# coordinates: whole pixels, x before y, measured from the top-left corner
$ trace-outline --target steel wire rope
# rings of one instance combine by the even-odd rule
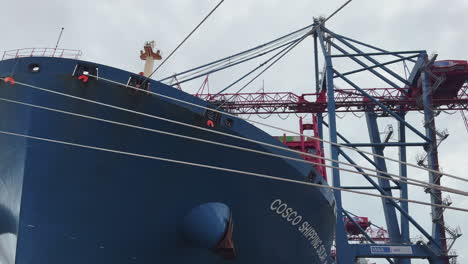
[[[281,53],[282,53],[279,57],[275,59],[272,63],[265,68],[248,82],[235,93],[239,93],[265,72],[269,69],[274,65],[300,43],[308,36],[314,32],[315,32],[317,28],[321,27],[324,23],[330,19],[340,11],[353,0],[348,0],[337,9],[331,14],[316,25],[308,32],[301,37],[298,41],[293,44],[292,44],[271,58],[272,59]],[[216,94],[218,94],[226,90],[232,86],[232,83],[231,85],[225,88],[219,92]],[[253,72],[260,68],[260,66],[262,66],[263,68],[263,64],[259,66],[252,71],[248,73],[248,75]],[[219,109],[225,102],[229,101],[229,99],[223,103],[219,106],[216,108]],[[268,59],[265,63],[269,63]]]
[[[206,68],[198,70],[186,75],[187,76],[183,75],[177,83],[178,84],[184,83],[198,78],[203,76],[217,72],[240,64],[249,61],[263,56],[295,41],[295,40],[288,42],[283,44],[266,51],[262,50],[251,54],[228,61],[224,61],[211,65]]]
[[[285,120],[289,118],[290,114],[291,113],[286,114],[286,117],[282,118],[284,117],[281,117],[281,114],[277,114],[277,115],[281,120]]]
[[[193,33],[208,19],[211,15],[225,0],[221,0],[203,19],[178,45],[156,68],[149,76],[147,76],[143,82],[144,83],[151,78],[158,69],[161,68],[168,59],[184,44],[186,40],[188,40]]]
[[[220,71],[237,65],[263,56],[278,49],[296,41],[297,39],[293,40],[272,48],[270,50],[257,52],[238,58],[234,60],[224,61],[219,62],[209,66],[207,68],[198,70],[180,78],[176,84],[180,84],[196,79],[200,77]],[[175,76],[180,76],[179,74]]]
[[[124,108],[88,99],[50,90],[32,85],[29,85],[16,81],[16,83],[22,85],[43,91],[92,103],[124,111],[149,117],[177,124],[226,136],[276,148],[302,155],[309,156],[334,162],[348,166],[365,170],[369,170],[377,173],[381,173],[386,175],[404,179],[404,181],[400,181],[410,184],[408,181],[418,182],[424,185],[420,187],[426,187],[430,189],[435,189],[455,193],[462,195],[466,195],[461,191],[433,184],[428,183],[418,180],[400,176],[386,172],[356,165],[315,155],[310,153],[306,153],[275,145],[259,141],[246,138],[225,133],[177,121]],[[380,178],[390,179],[395,181],[399,181],[385,176],[369,174],[369,173],[356,171],[319,163],[310,162],[308,163],[326,167],[334,168],[356,174],[365,175]],[[289,159],[294,159],[296,158],[289,157],[282,155],[270,153],[266,155],[274,156],[277,155],[277,156]],[[31,106],[33,105],[6,99],[3,99],[3,101],[15,102]],[[229,145],[235,148],[240,149],[243,147]],[[34,105],[35,107],[46,109],[46,107],[38,106]],[[87,116],[89,118],[98,120],[99,118]],[[115,124],[120,122],[107,120],[110,122]],[[223,145],[227,146],[227,144],[216,142],[219,145]],[[139,127],[129,124],[124,125],[135,127],[133,128]],[[64,113],[67,111],[57,110],[55,111]],[[73,113],[78,116],[85,117],[84,115]],[[140,127],[140,128],[150,130],[152,129]],[[189,136],[178,135],[187,138]],[[297,161],[305,162],[303,159],[299,160]],[[256,150],[249,149],[253,152],[256,152]],[[52,110],[52,108],[48,108],[48,110]],[[157,131],[153,129],[155,133]],[[203,141],[201,138],[199,141]]]
[[[343,114],[343,116],[341,116],[337,113],[335,113],[335,116],[339,119],[343,119],[346,115],[346,113]]]
[[[292,41],[284,44],[278,47],[266,52],[262,53],[263,54],[253,56],[253,57],[242,60],[240,60],[234,63],[229,64],[229,63],[224,66],[219,66],[219,67],[215,69],[210,71],[204,72],[201,74],[196,75],[193,77],[189,77],[176,83],[176,85],[179,85],[186,82],[199,78],[208,74],[210,74],[229,68],[256,58],[262,56],[280,48],[289,44],[293,43],[298,40],[294,40]],[[234,84],[243,79],[242,77],[241,79],[237,80]],[[253,72],[249,72],[246,76],[250,75]],[[265,62],[263,63],[262,63],[260,67],[267,63]],[[271,58],[266,61],[270,61],[272,58]],[[275,57],[278,55],[274,55],[273,58]]]
[[[468,209],[464,208],[447,206],[446,205],[436,204],[414,200],[394,197],[347,189],[314,183],[291,179],[283,178],[276,176],[234,169],[215,166],[211,165],[166,158],[118,150],[81,144],[77,143],[45,138],[23,134],[0,130],[1,134],[14,136],[32,139],[40,141],[55,143],[60,144],[82,148],[89,149],[118,154],[137,157],[174,163],[210,169],[223,171],[247,175],[253,176],[261,178],[298,184],[341,191],[382,198],[403,201],[418,204],[447,209],[465,212],[468,212]]]
[[[198,129],[231,137],[243,140],[268,146],[292,152],[295,152],[302,155],[313,157],[339,163],[345,165],[385,174],[391,176],[400,177],[400,176],[377,170],[347,163],[338,160],[334,160],[316,155],[293,150],[286,147],[282,147],[250,139],[229,134],[181,122],[132,110],[84,98],[63,93],[47,89],[32,85],[30,85],[16,81],[17,84],[23,85],[31,88],[64,96],[112,108],[158,119],[173,123]],[[248,120],[225,112],[217,111],[217,112],[244,120],[249,121],[267,126],[306,137],[319,140],[321,139],[310,136],[287,130],[252,120]],[[188,104],[215,111],[214,109],[206,107],[168,96],[148,91],[144,91],[150,94],[154,94],[159,96]],[[100,79],[113,83],[132,88],[133,89],[139,89],[139,88],[120,83],[101,77]],[[359,151],[353,148],[342,145],[342,146],[359,152],[366,153],[366,151],[359,150]],[[430,171],[430,169],[417,167],[423,170]],[[379,156],[378,154],[369,153],[372,155]],[[468,180],[461,178],[461,180],[468,181]],[[2,81],[5,78],[0,78]],[[329,142],[321,140],[326,143]],[[94,76],[89,74],[88,74],[90,76]],[[452,176],[458,178],[457,176]]]
[[[168,79],[170,79],[176,76],[184,74],[209,66],[209,65],[217,63],[228,60],[232,60],[231,59],[241,55],[246,54],[257,49],[264,47],[288,37],[304,30],[308,29],[308,28],[313,26],[313,24],[312,24],[290,33],[273,40],[254,47],[247,50],[242,51],[224,58],[199,66],[193,68],[182,72],[180,73],[176,73],[170,76],[161,79],[160,81],[164,81]]]
[[[457,179],[468,182],[468,180],[449,174],[427,168],[421,168],[420,166],[408,163],[394,159],[368,152],[360,150],[353,148],[347,148],[349,149],[363,153],[365,153],[376,156],[402,164],[405,164],[412,167],[428,171],[449,177]],[[284,53],[263,70],[247,83],[236,92],[237,95],[239,93],[256,79],[267,70],[271,67],[298,44],[304,39],[302,39],[290,46],[288,50],[284,50],[279,53],[284,51]],[[262,64],[232,84],[225,88],[221,91],[216,94],[218,94],[222,92],[231,87],[231,86],[252,73],[265,64]],[[339,145],[338,143],[328,142],[322,139],[317,139],[333,145]],[[218,109],[232,98],[234,95],[233,96],[221,104],[215,109]],[[282,130],[284,131],[296,134],[296,135],[299,133],[286,130]],[[316,26],[310,31],[314,31],[321,24]],[[329,17],[322,22],[323,23],[331,17]],[[273,57],[271,59],[280,54],[278,53]],[[305,38],[309,33],[303,36]],[[299,134],[299,135],[308,137],[305,135]],[[270,60],[268,60],[264,63],[266,63]],[[348,2],[343,5],[346,5],[349,1]],[[268,126],[270,125],[262,124]],[[340,10],[338,9],[336,12]],[[345,148],[345,146],[341,146]]]
[[[209,74],[228,68],[235,66],[238,64],[260,57],[273,51],[292,42],[291,40],[290,42],[284,43],[273,48],[268,51],[258,51],[251,54],[246,53],[245,55],[234,56],[225,60],[221,60],[202,66],[200,66],[195,69],[190,71],[186,71],[183,73],[177,73],[171,76],[173,78],[177,76],[182,76],[180,82],[182,83],[196,79],[207,74]],[[170,80],[167,77],[160,80],[160,82],[164,82]],[[214,70],[208,71],[208,69],[216,68],[214,67],[219,67]],[[265,50],[270,47],[265,47],[264,50]],[[198,73],[202,74],[196,75]],[[190,78],[195,75],[195,77]]]
[[[312,29],[301,37],[293,42],[283,49],[278,52],[268,59],[235,81],[215,94],[218,95],[227,90],[259,69],[263,67],[272,60],[272,63],[265,68],[259,73],[255,76],[238,90],[229,98],[217,107],[216,109],[220,109],[225,103],[230,101],[235,95],[240,93],[243,90],[266,71],[274,65],[278,61],[282,58],[301,42],[308,36],[315,31],[315,30],[320,24]],[[352,1],[350,0],[347,2]]]
[[[297,118],[303,118],[304,119],[307,115],[307,113],[303,116],[298,115],[295,111],[294,113]]]
[[[365,115],[363,114],[359,116],[357,113],[354,112],[351,112],[354,116],[358,118],[361,118]]]
[[[278,61],[278,59],[282,57],[289,51],[304,39],[302,37],[298,39],[293,41],[287,46],[257,66],[253,69],[248,72],[215,94],[216,95],[218,95],[232,87],[247,77],[251,74],[263,67],[278,56],[279,56],[273,63],[277,61]],[[230,101],[235,95],[239,93],[246,87],[255,79],[261,75],[265,70],[272,66],[273,65],[271,65],[267,67],[267,68],[260,72],[260,74],[256,75],[253,80],[249,82],[240,89],[223,103],[216,108],[217,109],[218,109],[225,104],[225,103]]]
[[[302,35],[302,31],[307,30],[309,26],[292,33],[286,37],[263,45],[259,47],[249,50],[246,52],[239,53],[225,58],[217,61],[200,66],[188,71],[184,71],[183,73],[175,73],[171,77],[178,76],[176,77],[183,76],[178,78],[181,82],[186,80],[183,79],[188,77],[215,67],[215,66],[230,64],[240,61],[244,59],[249,58],[262,53],[269,49],[265,54],[290,43],[297,39],[296,35]],[[169,80],[169,77],[164,78],[160,80],[162,81]]]
[[[453,110],[453,112],[451,112],[448,110],[442,110],[442,112],[449,115],[453,115],[457,113],[458,111],[457,110]]]
[[[257,116],[265,120],[272,116],[274,114],[269,114],[265,117],[261,116],[263,115],[258,115],[257,113]]]
[[[320,138],[299,133],[294,131],[279,127],[253,120],[249,120],[245,118],[237,116],[237,115],[215,109],[169,96],[149,91],[144,91],[147,93],[159,96],[168,99],[189,105],[212,111],[232,117],[278,130],[311,139],[320,141],[325,143],[361,153],[381,158],[412,167],[422,170],[435,173],[463,181],[468,182],[468,179],[462,178],[458,176],[435,170],[418,166],[418,165],[398,160],[381,155],[366,151],[351,147],[338,143],[336,143]],[[132,86],[101,77],[99,79],[122,86],[134,89],[140,89]],[[19,82],[15,82],[29,87],[60,94],[67,96],[69,95],[53,91],[43,88],[26,84]],[[300,152],[300,154],[322,159],[343,164],[343,162],[333,160],[307,153]],[[387,174],[389,173],[362,167],[365,169],[382,173]],[[255,143],[269,145],[268,143],[257,141],[252,141]],[[207,130],[216,133],[219,131]],[[96,78],[98,76],[88,75]],[[80,97],[76,97],[81,99],[88,100]],[[249,141],[250,139],[243,138]],[[278,147],[278,146],[271,145],[271,146]],[[294,151],[290,149],[288,150],[294,152]],[[282,149],[288,149],[287,147]]]
[[[389,179],[388,177],[379,175],[370,174],[324,164],[297,158],[266,152],[224,143],[179,134],[145,127],[115,121],[67,111],[32,104],[8,99],[4,98],[0,98],[1,101],[18,104],[31,107],[60,113],[74,116],[98,121],[118,125],[152,132],[162,134],[188,139],[205,143],[217,145],[225,147],[232,148],[255,153],[265,155],[287,159],[297,161],[303,163],[315,165],[324,167],[333,168],[352,173],[362,175],[362,174],[373,177],[385,179]],[[393,179],[396,181],[425,188],[435,189],[448,192],[465,196],[468,196],[468,192],[465,192],[451,188],[440,186],[431,186],[431,184],[418,180],[397,176],[399,178],[404,178],[404,180]],[[409,182],[408,180],[414,181],[415,183]]]

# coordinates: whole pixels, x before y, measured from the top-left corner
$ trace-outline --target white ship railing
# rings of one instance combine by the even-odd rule
[[[24,48],[20,49],[17,49],[5,51],[2,56],[2,60],[9,59],[27,57],[51,57],[66,58],[79,59],[82,54],[81,50],[66,49],[54,48]]]

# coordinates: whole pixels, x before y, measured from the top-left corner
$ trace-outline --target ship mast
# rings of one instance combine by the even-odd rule
[[[160,54],[160,49],[155,52],[153,50],[155,43],[154,41],[147,41],[146,43],[145,41],[144,49],[140,51],[140,59],[145,61],[144,71],[143,74],[145,77],[149,77],[152,73],[154,66],[154,60],[161,60],[162,58]]]

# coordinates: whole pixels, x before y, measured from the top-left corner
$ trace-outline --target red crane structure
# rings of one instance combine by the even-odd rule
[[[197,96],[214,104],[219,104],[223,103],[223,108],[233,113],[240,114],[271,114],[294,113],[322,113],[327,112],[327,99],[325,91],[318,93],[307,93],[299,95],[291,92],[269,92],[251,93],[197,94]],[[363,90],[391,109],[399,109],[403,108],[404,111],[419,111],[423,110],[423,106],[417,96],[411,96],[406,93],[404,88],[397,89],[393,88],[369,88]],[[376,105],[354,89],[335,89],[335,94],[336,112],[365,112],[368,105]],[[437,97],[433,96],[433,105],[436,110],[463,110],[468,111],[468,83],[463,83],[458,89],[456,96],[452,97],[447,97],[443,96]],[[462,118],[467,119],[468,113],[467,111]],[[468,69],[464,75],[468,78]],[[447,86],[441,85],[442,90]],[[382,110],[377,107],[376,111]]]

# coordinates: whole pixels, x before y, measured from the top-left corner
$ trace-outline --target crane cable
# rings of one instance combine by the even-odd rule
[[[296,42],[294,42],[266,61],[247,74],[242,77],[242,79],[246,77],[261,67],[262,67],[271,60],[278,56],[274,61],[255,76],[248,82],[239,89],[236,93],[237,94],[243,90],[260,76],[274,65],[300,43],[308,36],[313,33],[327,21],[330,19],[340,11],[353,0],[349,0],[340,6],[340,7],[327,17],[321,21],[305,34]],[[241,80],[238,80],[221,90],[216,94],[219,94],[225,91],[236,83]],[[234,95],[216,108],[218,109],[232,98]]]
[[[240,64],[263,56],[292,43],[296,41],[299,38],[292,40],[285,43],[279,43],[279,45],[272,45],[271,47],[267,47],[246,55],[234,57],[231,59],[214,63],[207,66],[202,69],[194,70],[182,76],[176,84],[180,84],[211,74]],[[176,74],[172,76],[179,76],[183,74]],[[163,80],[159,81],[163,83]]]
[[[307,139],[317,140],[328,144],[350,150],[355,151],[362,154],[367,154],[405,165],[416,168],[422,170],[434,173],[463,181],[468,182],[468,179],[457,176],[447,173],[435,170],[428,168],[421,167],[417,165],[395,159],[381,155],[351,147],[342,144],[329,141],[321,138],[303,134],[294,131],[264,123],[259,121],[251,120],[226,112],[218,110],[208,107],[176,98],[158,93],[149,91],[144,92],[155,95],[178,102],[211,111],[235,118],[250,122],[256,124],[261,125],[284,132],[291,133],[298,136],[302,136]],[[108,79],[99,76],[99,80],[102,80],[122,86],[131,88],[135,89],[139,89],[139,88],[131,86]],[[42,88],[36,86],[36,87],[22,83],[18,83],[30,87],[55,93],[59,92],[52,91]],[[300,154],[320,158],[327,160],[329,159],[307,153],[302,153]],[[255,143],[266,144],[265,142],[255,141]],[[217,133],[212,130],[206,130],[215,133]],[[97,76],[89,75],[90,76],[97,78]],[[288,149],[286,146],[284,149]],[[387,174],[389,173],[383,172],[381,172]]]
[[[158,66],[149,76],[147,76],[143,82],[144,83],[155,74],[157,70],[162,67],[167,60],[184,44],[186,40],[188,40],[193,33],[207,20],[210,16],[225,0],[221,0],[203,19],[177,46]]]
[[[293,41],[290,45],[283,49],[272,57],[261,64],[253,70],[246,74],[241,78],[223,89],[222,91],[218,92],[218,94],[234,85],[238,82],[254,72],[265,65],[276,57],[279,56],[276,60],[272,62],[269,66],[252,79],[249,83],[240,89],[246,88],[245,87],[257,78],[264,72],[272,66],[292,49],[309,35],[312,33],[320,26],[335,15],[353,0],[348,0],[330,15],[325,19],[315,26],[309,31],[301,37],[296,41]],[[197,75],[197,76],[181,81],[176,84],[179,84],[199,77],[202,75]],[[158,70],[161,65],[160,64],[150,76],[146,78],[144,82],[146,82],[148,78],[152,76],[154,72]],[[300,30],[294,32],[294,33],[302,31]],[[214,72],[215,71],[211,71],[206,74]],[[289,36],[289,34],[285,36]],[[278,38],[281,39],[283,38]],[[249,60],[251,59],[246,59]],[[211,64],[206,64],[209,65]]]
[[[31,88],[80,100],[108,107],[141,115],[189,127],[210,132],[227,136],[276,148],[281,149],[303,155],[319,158],[353,167],[376,172],[402,179],[405,180],[403,182],[412,181],[421,183],[429,188],[442,190],[463,195],[467,195],[458,190],[424,182],[419,180],[404,177],[386,172],[360,166],[315,155],[309,153],[305,153],[287,148],[263,142],[242,137],[221,132],[173,120],[124,108],[99,102],[84,98],[46,89],[32,85],[26,84],[16,81],[17,84],[23,85]],[[86,117],[83,115],[77,114],[34,105],[15,101],[6,99],[2,99],[3,101],[7,101],[44,109],[59,112],[77,115],[77,116]],[[375,177],[389,179],[391,178],[379,175],[375,175],[337,167],[332,167],[342,170],[358,174],[364,174]],[[224,145],[239,149],[250,150],[242,147],[216,142],[212,144]],[[147,130],[152,130],[148,128],[138,127],[133,125],[125,124],[113,121],[105,120],[105,121],[111,122]],[[326,165],[319,163],[308,162],[321,166],[330,167],[330,165]],[[279,155],[278,156],[289,159],[295,159],[295,158]],[[276,156],[277,154],[268,153],[267,155]],[[163,131],[158,131],[159,133],[163,132],[167,134],[169,132]],[[189,136],[177,135],[183,137],[187,138]],[[87,118],[98,119],[100,118],[90,117]],[[249,149],[254,152],[257,150]],[[199,141],[203,141],[202,139],[198,139]],[[153,132],[157,132],[155,129]],[[393,180],[398,181],[396,179],[392,179]],[[103,79],[105,78],[99,77]],[[139,88],[133,87],[137,89]]]
[[[468,209],[464,208],[447,206],[447,205],[436,204],[414,200],[394,197],[347,189],[314,183],[291,179],[284,178],[260,173],[257,173],[240,170],[221,167],[205,164],[172,159],[142,154],[135,153],[112,149],[69,142],[40,137],[0,130],[0,134],[2,134],[20,137],[46,142],[56,143],[71,146],[82,148],[89,149],[118,154],[143,158],[185,165],[234,173],[242,174],[267,179],[298,184],[347,192],[364,195],[383,198],[430,206],[465,212],[468,212]]]
[[[0,98],[0,101],[8,102],[40,109],[69,115],[118,125],[137,129],[172,136],[221,146],[255,153],[259,154],[287,159],[309,164],[335,169],[361,175],[363,174],[369,176],[389,180],[388,176],[370,174],[329,165],[297,158],[257,150],[233,145],[189,136],[179,134],[150,128],[133,125],[96,117],[76,113],[42,106],[17,101],[4,98]],[[430,189],[434,189],[461,195],[468,196],[468,192],[461,191],[456,189],[431,184],[418,180],[391,174],[390,175],[404,180],[391,179],[395,181]],[[350,166],[353,164],[345,164]],[[413,181],[418,183],[408,182]]]
[[[170,76],[163,78],[158,81],[162,82],[171,79],[176,76],[178,76],[190,73],[194,71],[197,71],[204,68],[211,67],[211,65],[216,64],[222,63],[226,61],[230,61],[237,57],[242,56],[249,57],[251,52],[258,52],[257,50],[267,49],[271,46],[282,44],[283,42],[287,41],[297,35],[303,31],[314,25],[312,24],[299,29],[268,42],[259,45],[254,47],[237,53],[217,60],[189,69],[179,73],[176,73]]]

